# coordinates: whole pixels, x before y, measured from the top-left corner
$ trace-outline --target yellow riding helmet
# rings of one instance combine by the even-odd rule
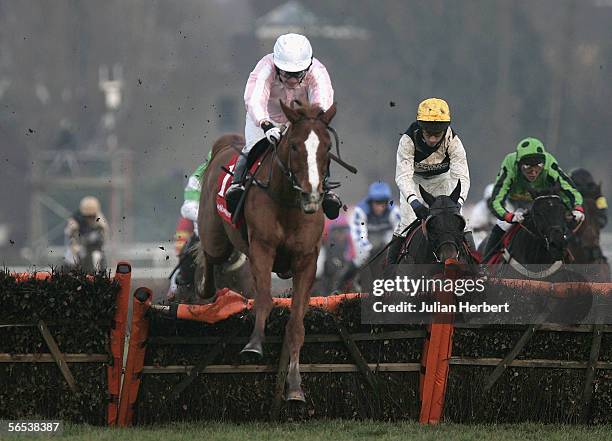
[[[99,213],[100,209],[100,203],[98,199],[92,196],[86,196],[80,201],[79,212],[84,216],[95,216]]]
[[[421,102],[418,107],[417,114],[417,121],[432,122],[451,122],[451,116],[448,104],[445,100],[437,98],[430,98]]]
[[[431,133],[441,133],[446,131],[450,124],[451,120],[450,110],[446,101],[438,98],[430,98],[421,102],[418,107],[417,114],[417,121],[422,130]]]

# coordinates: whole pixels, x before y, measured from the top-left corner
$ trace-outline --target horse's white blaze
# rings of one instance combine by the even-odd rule
[[[318,137],[312,129],[308,137],[305,141],[305,143],[307,154],[308,176],[309,182],[311,185],[311,192],[316,192],[320,181],[320,178],[317,164],[317,160],[316,156],[318,148],[320,142]]]

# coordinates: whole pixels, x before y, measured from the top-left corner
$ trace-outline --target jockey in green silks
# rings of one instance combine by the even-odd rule
[[[559,166],[554,156],[545,151],[543,143],[535,138],[526,138],[518,143],[516,151],[509,154],[504,158],[493,189],[493,193],[489,203],[489,207],[492,213],[498,220],[491,233],[484,252],[484,256],[490,256],[500,247],[502,235],[515,223],[521,223],[524,218],[524,207],[533,200],[528,190],[544,190],[559,183],[560,187],[560,197],[568,208],[572,210],[572,214],[577,222],[581,222],[584,218],[584,211],[582,207],[583,200],[582,196],[572,181]]]

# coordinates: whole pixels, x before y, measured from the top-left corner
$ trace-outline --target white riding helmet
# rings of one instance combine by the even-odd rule
[[[298,34],[291,33],[279,36],[275,43],[273,57],[275,65],[280,69],[287,72],[299,72],[305,70],[310,66],[312,59],[312,48],[310,42],[305,36]]]

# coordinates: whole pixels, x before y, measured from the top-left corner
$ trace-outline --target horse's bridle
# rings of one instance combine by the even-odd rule
[[[458,205],[445,205],[440,207],[430,208],[430,213],[427,219],[422,224],[423,233],[426,239],[428,239],[427,223],[436,215],[445,214],[451,214],[457,216],[462,222],[465,228],[466,221],[460,213]],[[458,261],[463,247],[458,244],[456,240],[446,240],[437,245],[435,251],[432,246],[432,253],[437,263],[443,263],[436,252],[444,245],[450,244],[454,246],[456,250],[456,254],[454,258]],[[449,231],[445,231],[441,233],[452,233]]]
[[[537,218],[532,210],[532,214],[531,218],[533,223],[535,233],[533,232],[522,223],[519,224],[522,229],[529,233],[532,237],[543,239],[545,244],[545,249],[548,251],[550,248],[550,243],[549,239],[547,235],[543,233],[538,224]],[[556,195],[543,195],[545,196],[540,196],[534,199],[534,204],[536,200],[548,199],[555,199],[561,201],[560,196]],[[563,233],[565,237],[565,232],[563,232]]]
[[[340,144],[338,135],[335,129],[317,117],[304,117],[294,122],[293,125],[300,122],[307,120],[324,124],[326,130],[331,133],[336,147],[337,155],[331,153],[332,145],[329,146],[327,152],[330,160],[333,160],[352,173],[356,173],[357,169],[341,159],[339,146]],[[278,151],[278,147],[282,141],[282,137],[280,142],[273,144],[274,148],[273,156],[275,161],[279,166],[283,175],[286,177],[294,190],[302,194],[308,194],[299,184],[291,167],[291,155],[292,149],[290,145],[289,150],[287,164],[284,163],[280,158]],[[292,128],[287,124],[282,132],[282,136],[284,139],[286,133]],[[334,188],[340,185],[339,183],[329,183],[328,188]],[[328,161],[327,172],[324,181],[329,177],[329,159]],[[320,193],[321,197],[324,193]]]
[[[288,146],[288,155],[287,164],[284,163],[279,154],[279,146],[286,134],[291,128],[288,124],[282,132],[282,136],[280,141],[273,145],[273,159],[278,165],[282,173],[295,191],[301,194],[308,194],[299,184],[291,166],[292,150],[291,146]],[[319,122],[326,124],[318,118],[302,118],[295,123],[307,120]],[[327,129],[329,126],[325,125]],[[328,151],[331,149],[331,146]],[[320,193],[321,197],[322,193]]]

